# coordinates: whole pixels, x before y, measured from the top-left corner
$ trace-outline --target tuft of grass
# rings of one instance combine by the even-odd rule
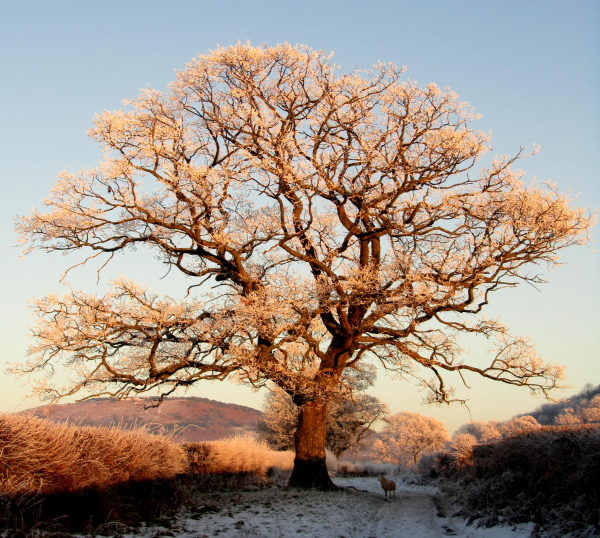
[[[275,470],[287,471],[293,468],[294,451],[275,451],[270,448],[267,443],[249,435],[241,435],[219,440],[200,443],[189,443],[184,445],[189,454],[190,462],[190,472],[200,474],[251,474],[263,477]]]
[[[0,495],[14,498],[20,495],[36,493],[45,494],[74,492],[79,490],[105,488],[131,481],[147,481],[169,479],[188,470],[188,461],[184,448],[165,437],[150,434],[142,427],[125,430],[114,427],[103,428],[83,427],[55,423],[34,417],[0,413]]]

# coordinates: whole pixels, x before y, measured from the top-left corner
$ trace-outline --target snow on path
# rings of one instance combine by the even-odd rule
[[[375,518],[377,523],[376,538],[394,538],[408,536],[414,537],[419,536],[424,538],[441,536],[442,532],[435,520],[435,507],[431,498],[427,495],[402,494],[378,511]]]
[[[530,537],[533,524],[514,526],[498,525],[491,528],[478,528],[466,525],[466,521],[462,518],[454,518],[446,512],[451,512],[437,488],[404,483],[400,480],[396,480],[397,486],[395,497],[388,497],[387,502],[375,515],[376,527],[375,538],[404,538],[414,537],[425,538],[447,536],[452,536],[468,538],[501,538],[509,536],[516,538]],[[384,496],[383,491],[377,479],[369,478],[356,478],[352,479],[335,479],[336,484],[340,486],[348,486],[377,495]]]
[[[450,536],[465,538],[524,538],[530,535],[532,524],[513,527],[501,525],[486,529],[467,526],[464,519],[451,517],[452,511],[436,488],[403,483],[397,480],[396,497],[386,499],[376,478],[368,478],[334,479],[338,485],[351,488],[341,492],[290,491],[273,487],[254,491],[233,491],[199,495],[195,502],[198,507],[215,505],[217,512],[197,514],[188,509],[183,509],[168,528],[152,526],[141,529],[134,535],[124,535],[128,537],[157,538],[167,536],[186,538],[283,538],[294,537],[317,538],[436,538]]]
[[[427,538],[431,537],[448,536],[448,532],[440,527],[435,518],[437,509],[433,499],[438,492],[435,488],[423,486],[413,486],[404,484],[397,480],[397,488],[395,497],[390,497],[374,516],[375,530],[375,538],[420,537]],[[336,484],[342,486],[353,486],[358,490],[367,491],[378,496],[383,496],[383,491],[378,481],[373,478],[357,478],[353,479],[336,479]]]

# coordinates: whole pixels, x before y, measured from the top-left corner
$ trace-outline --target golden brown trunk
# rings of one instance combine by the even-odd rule
[[[338,488],[332,482],[327,471],[325,446],[326,432],[326,405],[318,402],[308,402],[300,407],[299,420],[295,438],[296,453],[293,470],[289,482],[289,487],[308,489],[334,490]]]

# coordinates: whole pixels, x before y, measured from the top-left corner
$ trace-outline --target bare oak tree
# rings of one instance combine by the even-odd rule
[[[442,374],[467,372],[545,393],[560,382],[562,368],[543,362],[526,339],[511,335],[500,322],[480,316],[494,291],[525,282],[542,283],[534,267],[558,262],[557,252],[570,245],[585,243],[594,216],[576,207],[553,186],[525,185],[511,165],[521,156],[496,158],[490,166],[472,174],[476,160],[488,150],[488,136],[469,127],[475,114],[450,91],[402,80],[402,69],[387,64],[337,77],[330,55],[301,46],[255,47],[240,45],[218,49],[189,63],[166,92],[147,90],[130,103],[129,111],[102,112],[89,133],[107,152],[98,168],[62,174],[44,203],[49,210],[18,218],[16,227],[26,248],[66,253],[82,251],[101,257],[146,246],[156,251],[164,263],[193,279],[194,294],[178,299],[161,296],[122,278],[112,283],[113,289],[102,298],[75,291],[65,297],[49,296],[34,303],[40,317],[28,362],[14,368],[22,373],[49,370],[59,361],[71,367],[73,384],[60,388],[46,382],[37,387],[41,397],[56,398],[81,390],[121,397],[155,388],[165,394],[203,379],[223,379],[233,374],[256,387],[269,380],[290,394],[301,410],[296,441],[296,458],[290,486],[333,488],[325,467],[326,406],[344,370],[373,359],[399,374],[431,372],[423,381],[433,402],[450,402],[453,396]],[[457,337],[462,333],[479,334],[498,342],[491,361],[464,362]]]

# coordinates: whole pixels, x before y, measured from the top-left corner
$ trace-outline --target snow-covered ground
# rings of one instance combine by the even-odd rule
[[[338,492],[316,492],[288,491],[273,487],[255,491],[233,492],[201,495],[196,500],[196,508],[186,508],[173,520],[170,528],[148,527],[141,530],[137,536],[156,538],[160,536],[175,536],[183,538],[227,538],[250,537],[279,538],[296,537],[327,538],[398,538],[402,537],[421,538],[448,536],[480,538],[523,538],[530,535],[533,525],[505,526],[501,525],[491,528],[478,528],[474,525],[468,526],[463,518],[452,517],[452,509],[436,488],[399,482],[395,498],[386,499],[376,478],[333,479],[337,485],[356,488]],[[215,512],[202,512],[210,506]]]

